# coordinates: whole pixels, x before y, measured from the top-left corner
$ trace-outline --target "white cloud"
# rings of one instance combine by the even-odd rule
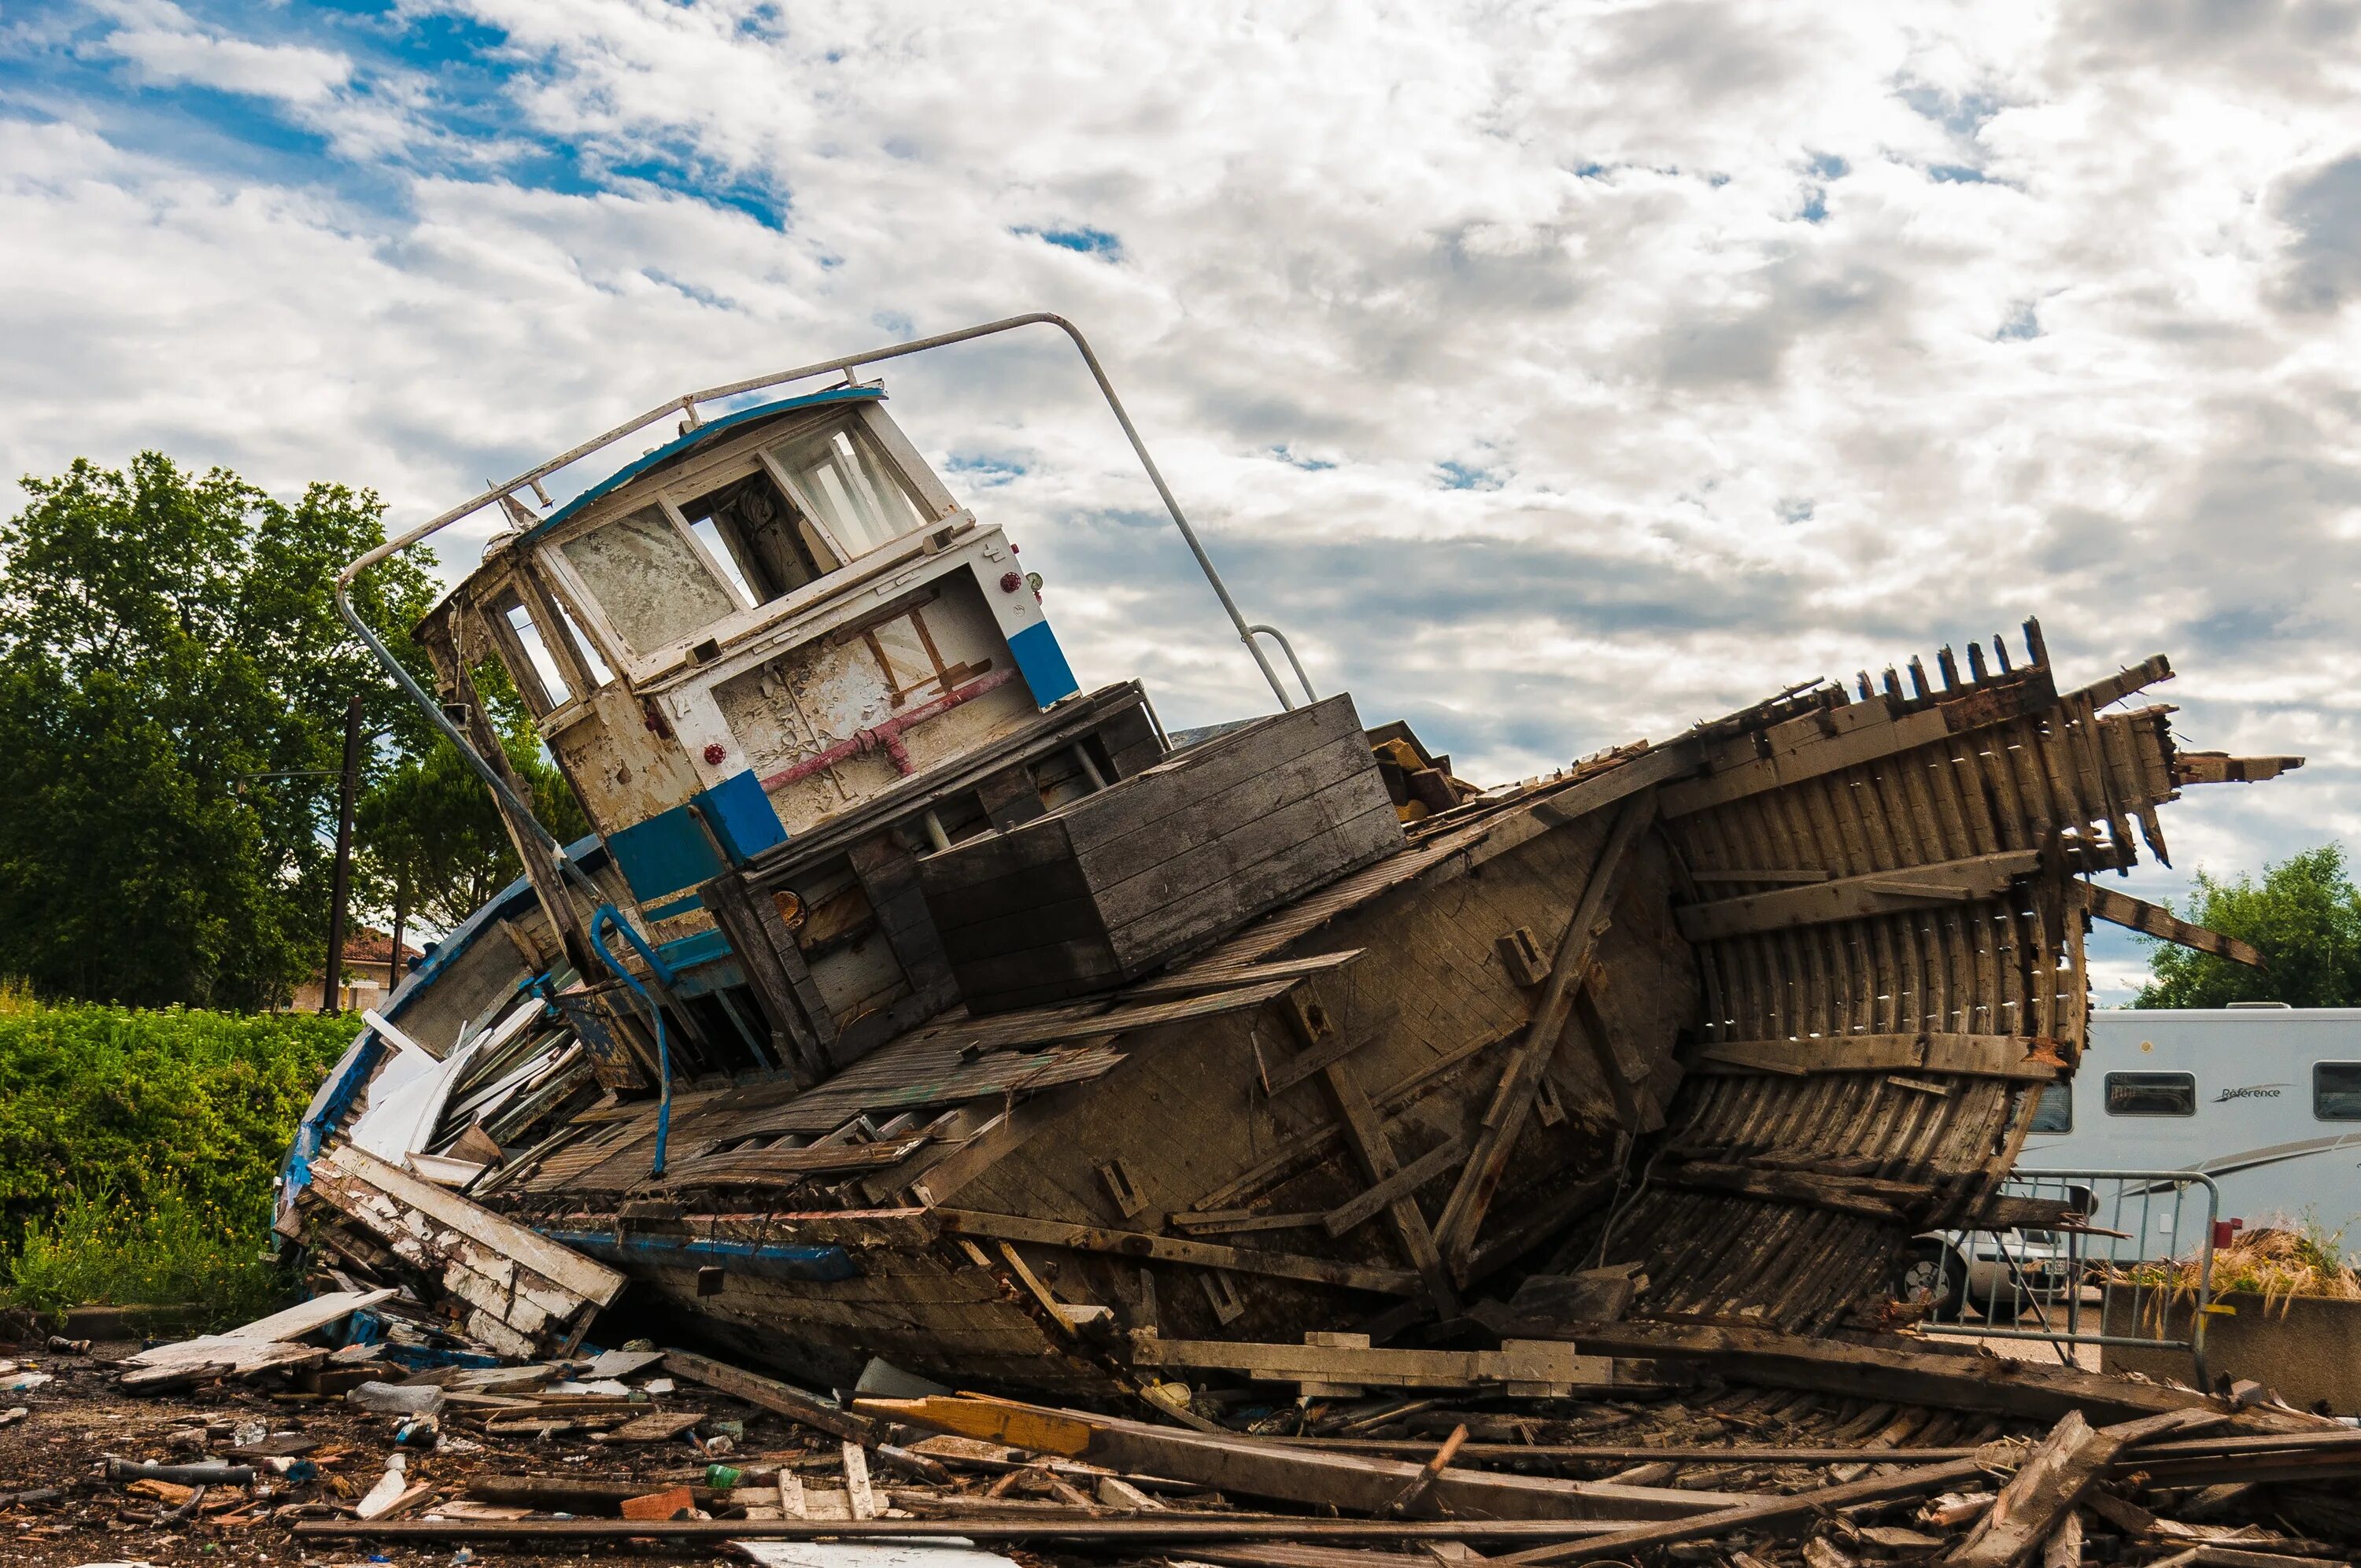
[[[440,8],[504,32],[501,98],[461,131],[437,118],[442,82],[407,64],[373,78],[335,49],[140,13],[112,36],[147,73],[279,96],[401,195],[391,208],[231,178],[60,126],[5,126],[0,154],[0,328],[20,350],[0,367],[0,455],[22,472],[153,444],[287,488],[319,474],[379,485],[413,520],[680,389],[1027,309],[1060,310],[1087,329],[1252,616],[1287,626],[1323,684],[1436,729],[1471,773],[1511,777],[1613,740],[1666,731],[1808,674],[1847,673],[2042,616],[2070,676],[2169,650],[2194,742],[2315,754],[2293,781],[2189,804],[2169,822],[2181,860],[2233,868],[2361,825],[2361,431],[2353,305],[2361,269],[2361,146],[2345,108],[2361,63],[2352,6],[2024,5],[1799,10],[1719,4],[1148,7],[697,5],[623,0],[458,0]],[[1242,711],[1258,687],[1071,355],[1048,336],[890,368],[896,411],[928,450],[1012,460],[1026,470],[975,498],[1023,541],[1087,676],[1146,673],[1174,723]],[[524,190],[487,171],[530,147],[571,148],[599,191]],[[674,191],[726,188],[786,214],[784,230]],[[1042,234],[1089,228],[1115,237],[1115,258],[1060,249]]]
[[[100,11],[119,17],[123,24],[104,35],[102,49],[134,64],[143,83],[157,86],[189,84],[305,105],[322,104],[352,77],[351,60],[340,53],[294,44],[262,43],[204,29],[170,0],[138,0],[135,3],[101,6]]]

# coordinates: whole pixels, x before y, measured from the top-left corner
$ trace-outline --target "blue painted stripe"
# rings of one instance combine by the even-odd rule
[[[860,1270],[841,1245],[796,1245],[653,1235],[631,1235],[619,1240],[610,1233],[536,1228],[548,1239],[596,1257],[627,1266],[634,1265],[679,1267],[717,1266],[762,1277],[826,1283],[858,1277]]]
[[[656,950],[667,967],[676,971],[719,958],[730,956],[732,951],[723,933],[717,927],[656,945]]]
[[[1045,708],[1079,689],[1078,682],[1049,622],[1045,620],[1013,634],[1008,640],[1012,654],[1038,707]]]
[[[749,768],[692,797],[726,855],[736,864],[742,864],[757,854],[786,840],[788,836],[756,774]]]

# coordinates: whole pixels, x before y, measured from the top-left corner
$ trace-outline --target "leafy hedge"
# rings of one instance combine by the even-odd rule
[[[76,1201],[140,1213],[164,1210],[214,1215],[259,1239],[268,1217],[275,1172],[312,1091],[353,1036],[350,1021],[311,1014],[240,1015],[174,1009],[149,1011],[85,1003],[47,1004],[0,993],[0,1253],[14,1257],[21,1249],[29,1223],[55,1220]]]

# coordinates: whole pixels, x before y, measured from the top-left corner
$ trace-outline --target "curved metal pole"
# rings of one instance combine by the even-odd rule
[[[1246,628],[1251,634],[1269,636],[1279,643],[1304,693],[1307,702],[1317,702],[1318,698],[1301,663],[1285,634],[1274,626],[1258,623]]]

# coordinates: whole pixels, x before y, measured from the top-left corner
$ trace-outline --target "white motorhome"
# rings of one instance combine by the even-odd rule
[[[2048,1090],[2016,1168],[2028,1172],[2076,1169],[2197,1170],[2213,1179],[2221,1190],[2221,1219],[2242,1219],[2249,1229],[2266,1222],[2308,1223],[2332,1233],[2346,1227],[2361,1242],[2361,1009],[2296,1009],[2264,1003],[2203,1010],[2096,1009],[2092,1014],[2087,1051],[2072,1080]]]

